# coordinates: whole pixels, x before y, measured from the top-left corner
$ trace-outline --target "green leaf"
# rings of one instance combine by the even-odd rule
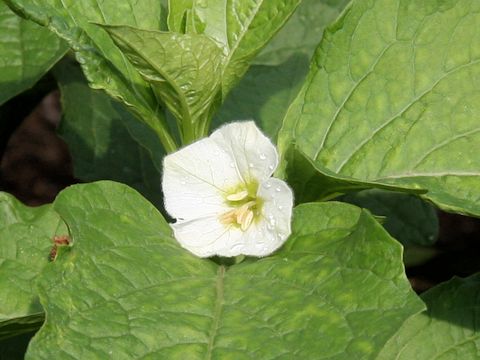
[[[332,199],[349,192],[363,190],[374,187],[392,191],[409,192],[420,194],[424,193],[422,189],[406,188],[401,188],[394,186],[380,183],[361,181],[347,177],[341,177],[328,170],[319,168],[319,166],[307,157],[304,153],[293,146],[289,146],[286,151],[282,154],[282,161],[276,172],[276,177],[285,178],[294,191],[295,195],[295,202],[298,204],[313,201],[324,201]]]
[[[158,158],[165,154],[157,137],[152,135],[152,130],[136,120],[130,112],[121,104],[115,101],[103,92],[91,89],[88,85],[79,67],[74,64],[64,61],[55,68],[55,75],[59,83],[63,110],[63,117],[58,132],[67,143],[73,159],[75,177],[84,181],[113,180],[130,185],[139,191],[158,206],[164,203],[160,187],[160,172],[156,167],[149,150],[155,151]],[[133,139],[128,130],[132,126],[138,126],[143,127],[145,132],[151,132],[145,136],[142,145]],[[146,148],[148,135],[156,142],[154,147]],[[156,164],[161,169],[161,162]]]
[[[37,293],[34,286],[36,278],[49,262],[50,249],[52,249],[54,236],[68,234],[64,223],[50,205],[34,208],[26,207],[12,196],[5,193],[0,193],[0,334],[0,339],[6,337],[37,329],[43,321],[43,309],[39,302]]]
[[[177,147],[168,132],[164,117],[149,84],[143,80],[140,75],[113,42],[105,31],[95,24],[114,25],[129,25],[146,29],[161,29],[161,2],[156,0],[145,0],[140,2],[133,0],[127,0],[120,2],[113,0],[87,2],[81,1],[70,2],[51,0],[4,0],[10,7],[20,14],[45,26],[66,40],[75,52],[78,60],[82,65],[83,70],[93,88],[106,90],[111,96],[124,102],[142,120],[155,131],[165,147],[170,152]]]
[[[338,203],[310,204],[295,208],[293,234],[284,248],[274,256],[256,260],[251,259],[227,268],[208,259],[197,258],[183,250],[171,236],[169,226],[156,210],[136,192],[123,185],[109,182],[72,186],[59,194],[54,206],[71,229],[74,245],[42,274],[39,284],[41,300],[47,312],[46,322],[29,347],[27,359],[78,358],[102,358],[129,359],[133,358],[204,359],[290,358],[343,359],[354,354],[357,359],[371,359],[407,318],[423,309],[423,304],[412,291],[406,278],[401,260],[401,248],[368,213],[350,205]]]
[[[479,114],[480,94],[478,87],[480,72],[480,33],[476,31],[480,24],[480,3],[470,0],[462,1],[360,0],[353,3],[335,24],[328,28],[312,62],[310,74],[302,90],[287,114],[279,142],[282,153],[294,142],[321,169],[325,169],[338,176],[402,187],[413,187],[429,190],[424,196],[446,210],[480,216],[480,158],[469,155],[480,152]]]
[[[422,299],[426,302],[428,310],[407,320],[400,330],[392,337],[377,358],[379,360],[383,359],[387,360],[435,359],[442,360],[453,359],[472,360],[480,358],[480,332],[478,328],[480,321],[480,305],[478,301],[480,293],[480,276],[477,274],[465,279],[455,278],[445,283],[439,285],[422,294]]]
[[[67,49],[66,44],[62,41],[56,35],[32,22],[22,19],[16,15],[2,2],[0,2],[0,105],[22,92],[33,86],[65,53]]]
[[[129,27],[110,26],[105,28],[118,46],[134,65],[146,81],[152,84],[155,94],[163,100],[169,110],[177,119],[179,124],[183,130],[183,144],[188,143],[206,135],[210,118],[218,105],[221,80],[221,68],[224,57],[221,48],[211,39],[205,35],[187,34],[180,34],[171,32],[149,31],[136,29]]]
[[[383,224],[387,231],[404,245],[413,245],[428,246],[433,244],[437,240],[438,234],[438,220],[436,209],[431,205],[422,200],[416,196],[408,194],[372,189],[349,194],[345,195],[341,200],[368,209],[375,215],[383,216],[387,219]]]
[[[302,1],[292,16],[281,30],[272,39],[254,60],[254,64],[265,65],[278,65],[285,62],[293,55],[305,55],[308,59],[312,56],[315,49],[322,37],[323,32],[326,26],[332,23],[349,2],[349,0],[302,0]]]
[[[256,65],[251,67],[239,83],[231,92],[217,114],[214,121],[214,128],[224,123],[239,120],[254,119],[257,124],[271,139],[275,139],[280,128],[289,105],[294,99],[302,85],[302,81],[308,71],[308,59],[305,55],[299,54],[293,56],[284,63],[277,66],[264,66]]]
[[[235,0],[231,1],[223,0],[207,2],[201,2],[193,0],[170,0],[168,22],[170,30],[175,32],[204,34],[215,40],[224,47],[227,58],[224,63],[222,89],[223,98],[228,93],[248,69],[251,61],[266,44],[280,29],[293,13],[302,0],[281,0],[277,1],[261,0]]]

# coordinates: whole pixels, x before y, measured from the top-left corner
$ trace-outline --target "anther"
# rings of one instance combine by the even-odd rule
[[[246,199],[248,196],[248,192],[247,190],[243,190],[233,194],[228,195],[226,198],[227,200],[232,201],[240,201]]]

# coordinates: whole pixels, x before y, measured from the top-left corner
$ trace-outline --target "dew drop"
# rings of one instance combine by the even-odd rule
[[[278,207],[279,210],[282,210],[283,208],[282,204],[281,206],[280,204]]]
[[[269,183],[265,183],[264,187],[265,185],[265,189],[266,187],[267,189],[271,188],[272,185]]]
[[[249,167],[252,168],[254,167],[254,164],[253,163],[249,163]]]
[[[275,166],[274,168],[274,165],[270,165],[268,166],[269,170],[274,170]]]
[[[262,154],[259,155],[259,157],[261,160],[265,160],[266,159],[266,155],[262,153]]]
[[[281,188],[279,187],[278,187],[274,190],[277,192],[281,192]]]
[[[229,166],[232,168],[236,167],[235,166],[234,162],[230,162]]]

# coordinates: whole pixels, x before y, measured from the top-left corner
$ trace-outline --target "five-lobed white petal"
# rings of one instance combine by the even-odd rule
[[[253,121],[230,123],[218,129],[209,137],[198,141],[165,157],[162,183],[165,200],[165,207],[168,213],[177,220],[172,226],[175,237],[183,247],[200,257],[249,255],[254,256],[265,256],[270,254],[281,246],[291,233],[291,219],[293,203],[293,194],[287,184],[281,180],[271,177],[278,164],[278,155],[274,146],[266,136],[262,134]]]

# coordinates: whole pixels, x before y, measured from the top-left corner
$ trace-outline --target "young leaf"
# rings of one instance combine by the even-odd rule
[[[67,49],[66,44],[54,34],[32,22],[22,19],[15,14],[2,2],[0,2],[0,105],[27,89],[33,86],[65,53]]]
[[[480,319],[480,304],[478,300],[480,292],[480,276],[477,274],[465,279],[455,278],[445,283],[438,285],[421,295],[427,306],[427,311],[416,315],[407,320],[400,330],[390,339],[385,347],[378,356],[378,360],[386,360],[395,359],[399,360],[422,359],[454,359],[471,360],[478,359],[480,355],[480,334],[478,326]]]
[[[279,143],[283,152],[293,141],[320,169],[326,169],[337,175],[401,187],[414,187],[429,190],[424,196],[446,210],[480,215],[480,157],[470,155],[480,152],[479,130],[480,98],[477,81],[480,76],[480,32],[476,31],[480,24],[480,4],[476,1],[420,1],[360,0],[352,3],[339,20],[327,30],[313,60],[309,77],[286,117]]]
[[[0,193],[0,209],[2,215],[0,221],[0,338],[6,337],[38,329],[44,320],[43,309],[39,302],[34,284],[37,277],[48,263],[51,249],[54,244],[53,239],[55,235],[64,235],[68,234],[65,224],[53,210],[51,205],[34,208],[26,207],[12,196],[5,193]]]
[[[159,111],[158,103],[148,83],[144,81],[132,65],[114,44],[106,32],[95,24],[114,25],[129,25],[147,29],[160,29],[161,9],[160,1],[154,0],[147,0],[139,2],[134,0],[127,0],[120,2],[113,0],[92,3],[81,1],[77,1],[67,5],[65,1],[45,0],[30,1],[24,0],[4,0],[8,5],[17,12],[47,27],[66,40],[75,52],[78,60],[82,65],[83,70],[93,88],[106,90],[113,97],[122,101],[134,111],[136,115],[155,131],[168,151],[173,151],[177,147],[168,132],[163,113]]]
[[[161,144],[153,134],[151,129],[136,120],[130,112],[121,104],[115,101],[103,92],[91,89],[88,85],[79,67],[74,64],[64,61],[55,67],[54,73],[58,81],[62,100],[63,116],[59,129],[59,133],[66,141],[73,158],[75,176],[84,181],[113,180],[128,184],[139,191],[151,201],[158,205],[164,204],[160,187],[160,172],[155,166],[162,167],[159,158],[156,165],[152,157],[152,153],[161,158],[164,154]],[[144,132],[151,133],[143,137],[141,143],[134,140],[129,132],[129,128],[136,125],[142,127]],[[154,140],[148,143],[148,135]]]
[[[54,206],[68,224],[74,239],[73,247],[44,272],[40,280],[41,300],[47,312],[47,321],[29,346],[27,359],[76,358],[183,358],[194,359],[217,358],[296,358],[341,359],[354,353],[357,359],[372,358],[407,318],[423,309],[423,304],[412,291],[405,276],[401,260],[401,248],[369,214],[353,206],[339,203],[309,204],[296,208],[293,235],[283,249],[275,255],[255,261],[251,260],[226,268],[206,259],[196,258],[181,248],[171,236],[169,226],[156,210],[137,193],[124,185],[108,182],[72,186],[59,195]]]
[[[205,34],[218,42],[223,47],[227,57],[222,72],[222,90],[223,98],[246,72],[251,61],[284,24],[293,13],[301,0],[281,0],[277,1],[261,0],[235,0],[231,1],[221,0],[208,2],[201,2],[190,0],[170,0],[168,23],[170,30],[175,32]]]
[[[177,119],[183,130],[183,144],[189,143],[207,134],[208,126],[208,121],[217,105],[221,82],[221,66],[224,59],[221,48],[211,39],[204,35],[187,35],[170,32],[150,31],[136,29],[129,27],[104,27],[118,46],[134,65],[146,81],[152,84],[153,89],[156,95],[163,100],[168,108]]]

